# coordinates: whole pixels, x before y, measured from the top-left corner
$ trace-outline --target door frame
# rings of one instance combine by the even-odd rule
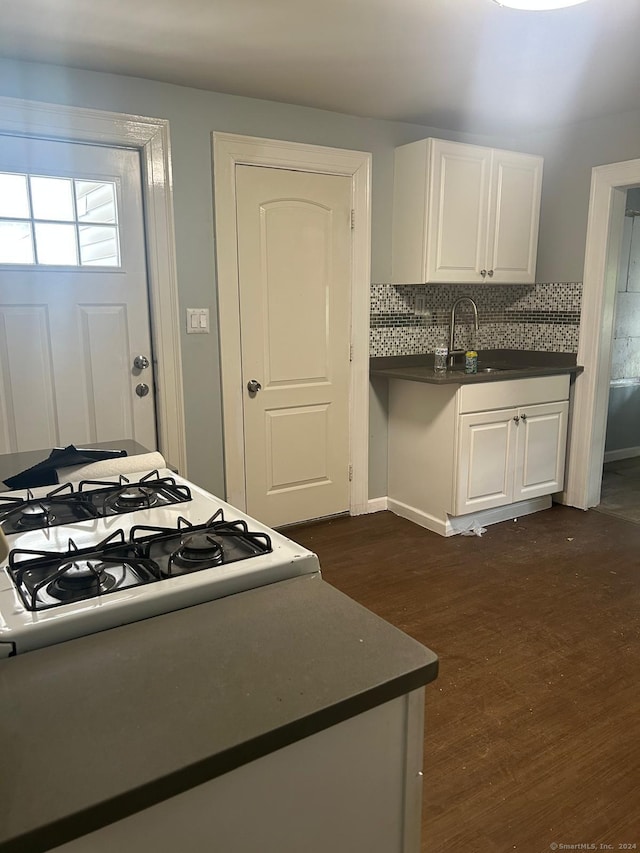
[[[563,503],[583,509],[596,506],[600,500],[605,441],[617,288],[617,276],[624,224],[626,189],[640,184],[640,159],[594,167],[592,173],[587,231],[578,360],[585,370],[575,379],[566,489],[562,496]]]
[[[212,132],[219,321],[222,376],[223,427],[226,496],[228,501],[242,509],[246,509],[240,309],[237,243],[235,168],[239,165],[252,165],[350,177],[352,186],[352,207],[355,212],[352,245],[351,294],[351,342],[349,460],[351,468],[350,513],[356,515],[368,512],[368,437],[370,261],[371,224],[370,195],[372,157],[371,153],[218,132]]]
[[[187,477],[185,424],[175,243],[169,128],[169,120],[4,97],[0,97],[0,133],[64,141],[93,143],[105,146],[136,148],[141,155],[142,189],[145,212],[145,237],[148,274],[151,334],[155,369],[157,431],[159,448],[169,463]]]

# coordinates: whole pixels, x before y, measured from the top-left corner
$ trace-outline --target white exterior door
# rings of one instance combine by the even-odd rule
[[[514,501],[523,500],[562,491],[564,483],[564,474],[568,409],[568,401],[528,406],[519,410],[520,418],[518,428],[515,475]]]
[[[349,506],[349,383],[351,244],[351,179],[346,177],[251,166],[237,166],[236,173],[240,307],[247,512],[270,525],[275,526],[346,511]],[[246,385],[254,379],[261,387],[252,394]]]
[[[0,453],[49,448],[57,445],[94,443],[132,438],[151,450],[156,448],[155,408],[139,155],[137,151],[71,143],[0,136]],[[142,355],[150,366],[136,369],[133,359]],[[140,397],[135,388],[147,385],[148,393]]]

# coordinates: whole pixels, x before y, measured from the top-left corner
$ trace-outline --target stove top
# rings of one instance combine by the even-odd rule
[[[120,478],[63,485],[52,492],[43,487],[28,493],[5,493],[0,501],[0,516],[10,549],[9,557],[0,566],[0,658],[35,649],[304,574],[320,572],[316,555],[176,474],[165,469],[141,473],[132,483]],[[29,508],[49,516],[48,526],[34,527],[17,523]]]
[[[80,548],[70,539],[68,549],[64,552],[15,548],[9,553],[8,572],[27,610],[33,612],[61,606],[69,602],[82,601],[123,589],[209,569],[271,552],[271,539],[268,534],[249,530],[247,523],[241,519],[227,521],[221,508],[207,522],[196,526],[180,516],[176,529],[139,525],[132,527],[127,538],[123,530],[119,529],[94,546]]]

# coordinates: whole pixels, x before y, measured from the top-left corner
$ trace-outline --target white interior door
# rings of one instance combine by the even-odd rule
[[[351,180],[347,177],[240,165],[236,170],[239,274],[247,512],[273,526],[346,511],[349,506],[349,403]],[[261,388],[252,394],[246,384],[255,379]]]
[[[0,137],[0,453],[5,453],[63,445],[133,439],[151,450],[156,448],[155,408],[139,155],[135,150],[15,137]],[[134,367],[137,355],[149,362],[148,367]]]

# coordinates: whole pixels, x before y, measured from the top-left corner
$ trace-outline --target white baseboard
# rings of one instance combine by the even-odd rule
[[[606,451],[604,454],[604,462],[618,461],[623,459],[636,457],[640,456],[640,446],[636,446],[610,451]]]
[[[388,498],[386,496],[378,498],[369,499],[367,513],[373,513],[386,510],[388,509]]]
[[[442,519],[399,501],[388,498],[388,509],[396,514],[440,535],[445,536],[454,534],[448,527],[446,517]]]
[[[446,537],[458,534],[473,528],[476,522],[483,527],[537,512],[551,507],[553,498],[549,495],[495,508],[467,514],[463,516],[452,517],[445,514],[442,518],[434,516],[416,508],[390,498],[387,499],[389,510],[433,532]]]

